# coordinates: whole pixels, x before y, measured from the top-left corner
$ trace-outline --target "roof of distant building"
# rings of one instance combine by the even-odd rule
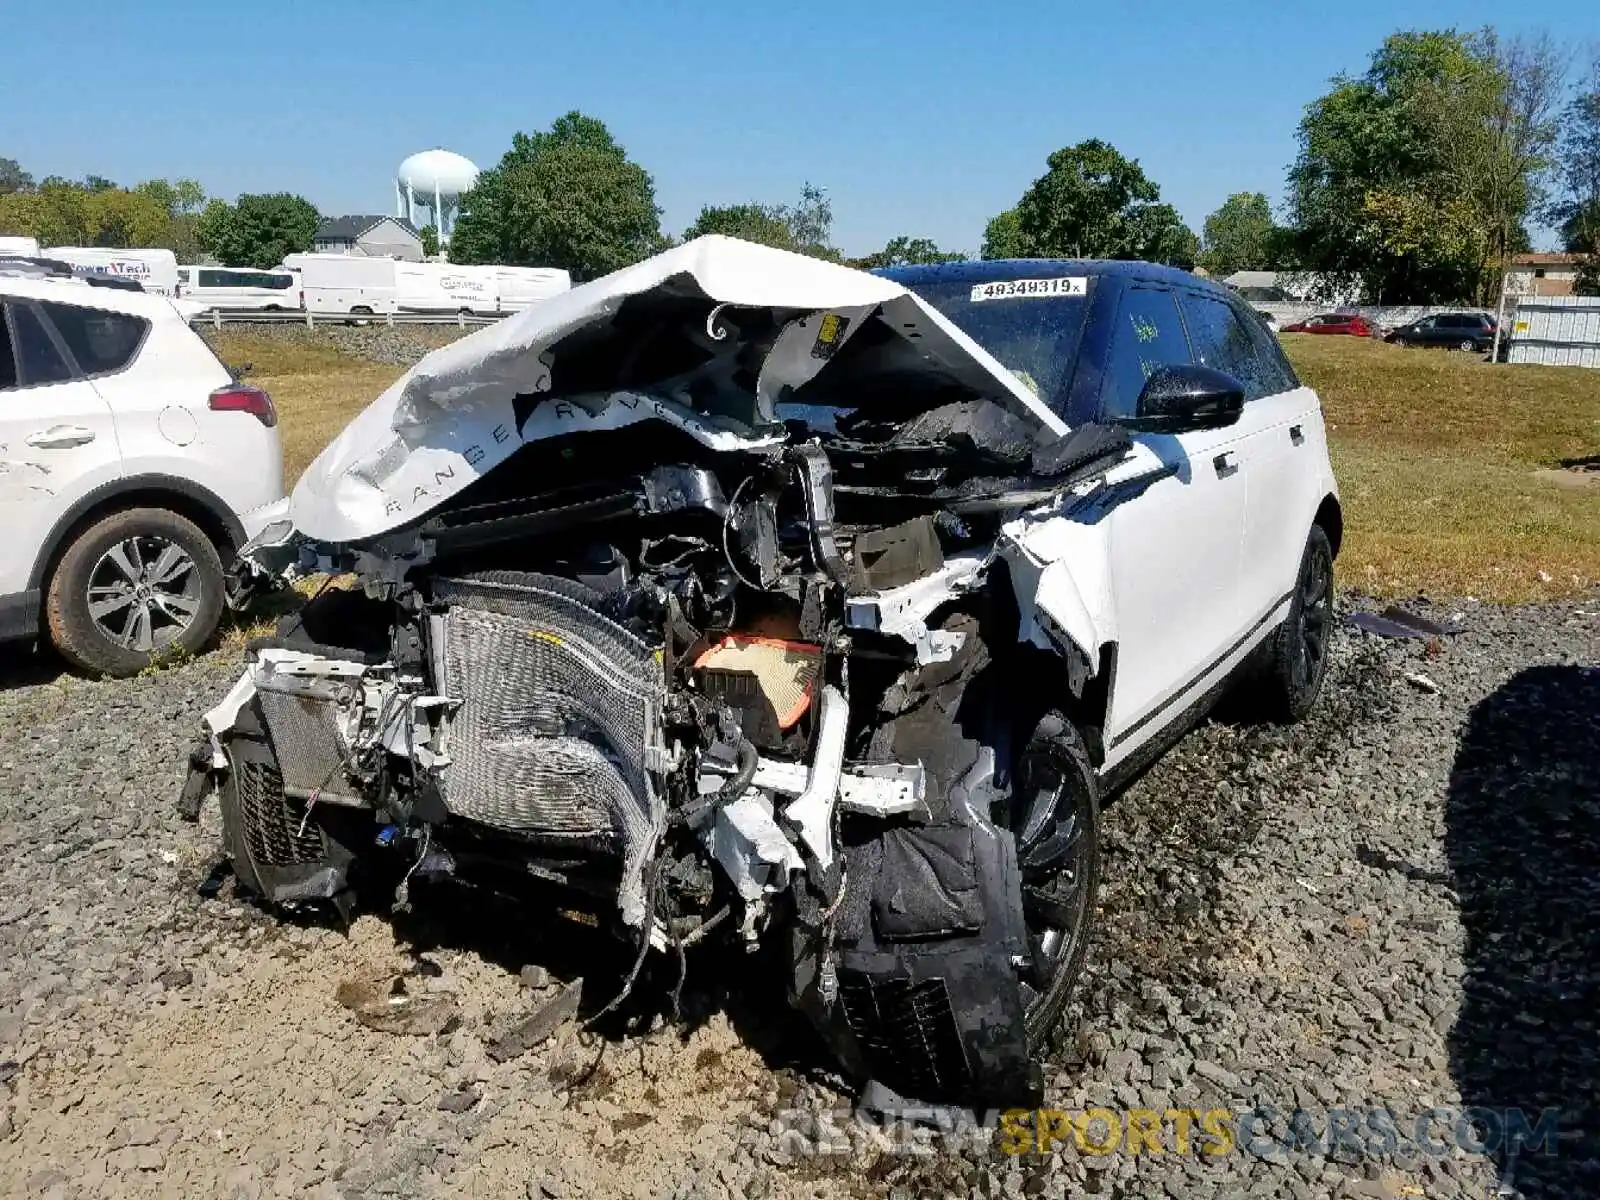
[[[1534,266],[1578,266],[1582,257],[1576,254],[1560,252],[1531,252],[1513,255],[1512,259],[1513,265]]]
[[[383,215],[348,215],[339,217],[324,218],[314,236],[314,240],[357,240],[384,221],[391,221],[414,236],[420,237],[420,232],[405,218]]]

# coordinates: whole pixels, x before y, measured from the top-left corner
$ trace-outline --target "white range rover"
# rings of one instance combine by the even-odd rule
[[[1032,1104],[1039,1094],[1038,1057],[1081,966],[1094,906],[1100,804],[1193,721],[1229,681],[1248,679],[1290,721],[1312,706],[1326,670],[1341,516],[1319,407],[1256,315],[1223,288],[1142,262],[970,262],[869,274],[725,238],[706,237],[559,296],[428,356],[357,418],[314,462],[293,493],[289,516],[242,553],[262,577],[350,572],[360,586],[331,588],[250,650],[244,676],[204,721],[180,807],[192,817],[213,788],[220,793],[227,854],[242,887],[282,906],[325,903],[346,912],[377,878],[403,906],[427,903],[428,889],[493,879],[549,914],[583,905],[634,947],[623,991],[655,955],[669,984],[710,936],[777,949],[793,1003],[811,1016],[870,1103]],[[589,975],[591,1012],[611,999]]]
[[[112,675],[132,674],[174,647],[197,651],[208,642],[225,610],[224,564],[283,500],[283,464],[276,415],[266,391],[236,382],[170,299],[48,276],[23,259],[0,264],[0,569],[0,640],[32,639],[42,631],[75,667]]]

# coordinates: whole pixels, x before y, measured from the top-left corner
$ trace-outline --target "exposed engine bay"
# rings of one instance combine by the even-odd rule
[[[245,549],[240,586],[320,572],[340,578],[249,650],[245,674],[207,717],[183,803],[191,815],[213,788],[221,796],[227,853],[242,884],[271,903],[352,905],[358,864],[382,856],[397,865],[394,904],[410,905],[417,880],[516,875],[589,897],[640,954],[684,954],[707,937],[786,945],[791,1001],[811,1016],[852,1077],[898,1096],[936,1103],[1037,1103],[1037,1050],[1082,954],[1062,939],[1094,883],[1073,872],[1066,765],[1050,714],[1096,686],[1097,661],[1035,604],[1039,570],[1021,530],[1097,499],[1130,444],[1122,430],[1088,425],[1064,434],[1030,406],[1026,388],[956,330],[880,279],[723,239],[704,239],[649,277],[574,288],[570,310],[525,313],[429,357],[350,428],[297,487],[292,521]],[[730,261],[762,275],[798,271],[792,303],[752,303],[712,277]],[[449,379],[456,363],[485,365],[478,385]]]

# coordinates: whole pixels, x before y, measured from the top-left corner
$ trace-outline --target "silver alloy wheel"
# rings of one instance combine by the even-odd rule
[[[90,571],[86,594],[89,615],[99,629],[113,642],[135,652],[148,653],[169,645],[190,626],[201,604],[201,576],[191,555],[178,544],[160,535],[140,535],[116,543],[103,554]]]

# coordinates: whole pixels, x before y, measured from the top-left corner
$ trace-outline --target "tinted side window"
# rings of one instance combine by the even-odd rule
[[[30,305],[14,305],[9,307],[13,325],[18,372],[22,386],[32,386],[66,381],[72,378],[71,369],[55,345],[38,315]]]
[[[129,364],[143,340],[149,324],[144,319],[126,314],[43,301],[42,307],[68,347],[81,370],[87,375],[99,375],[121,370]]]
[[[1236,320],[1244,324],[1256,346],[1258,370],[1261,374],[1260,383],[1261,395],[1272,395],[1293,390],[1301,385],[1276,335],[1259,320],[1252,320],[1249,314],[1235,308],[1233,312]]]
[[[1101,397],[1102,416],[1110,418],[1134,415],[1138,398],[1149,375],[1159,366],[1188,364],[1191,360],[1189,346],[1180,319],[1175,296],[1168,290],[1132,285],[1124,291],[1111,341],[1110,359]]]
[[[1186,291],[1179,299],[1189,331],[1189,344],[1194,348],[1195,362],[1230,374],[1245,386],[1245,399],[1251,400],[1288,391],[1295,386],[1293,375],[1285,371],[1270,332],[1249,314],[1243,314],[1227,301]]]
[[[225,287],[232,286],[234,281],[230,273],[220,270],[211,270],[203,269],[198,272],[198,287]]]
[[[1238,380],[1244,387],[1246,399],[1253,400],[1280,390],[1275,374],[1263,368],[1259,344],[1232,308],[1222,300],[1191,293],[1182,293],[1180,303],[1187,326],[1195,362],[1222,371]]]
[[[0,391],[12,389],[18,385],[18,378],[16,362],[13,352],[8,322],[5,318],[5,309],[0,305]]]

